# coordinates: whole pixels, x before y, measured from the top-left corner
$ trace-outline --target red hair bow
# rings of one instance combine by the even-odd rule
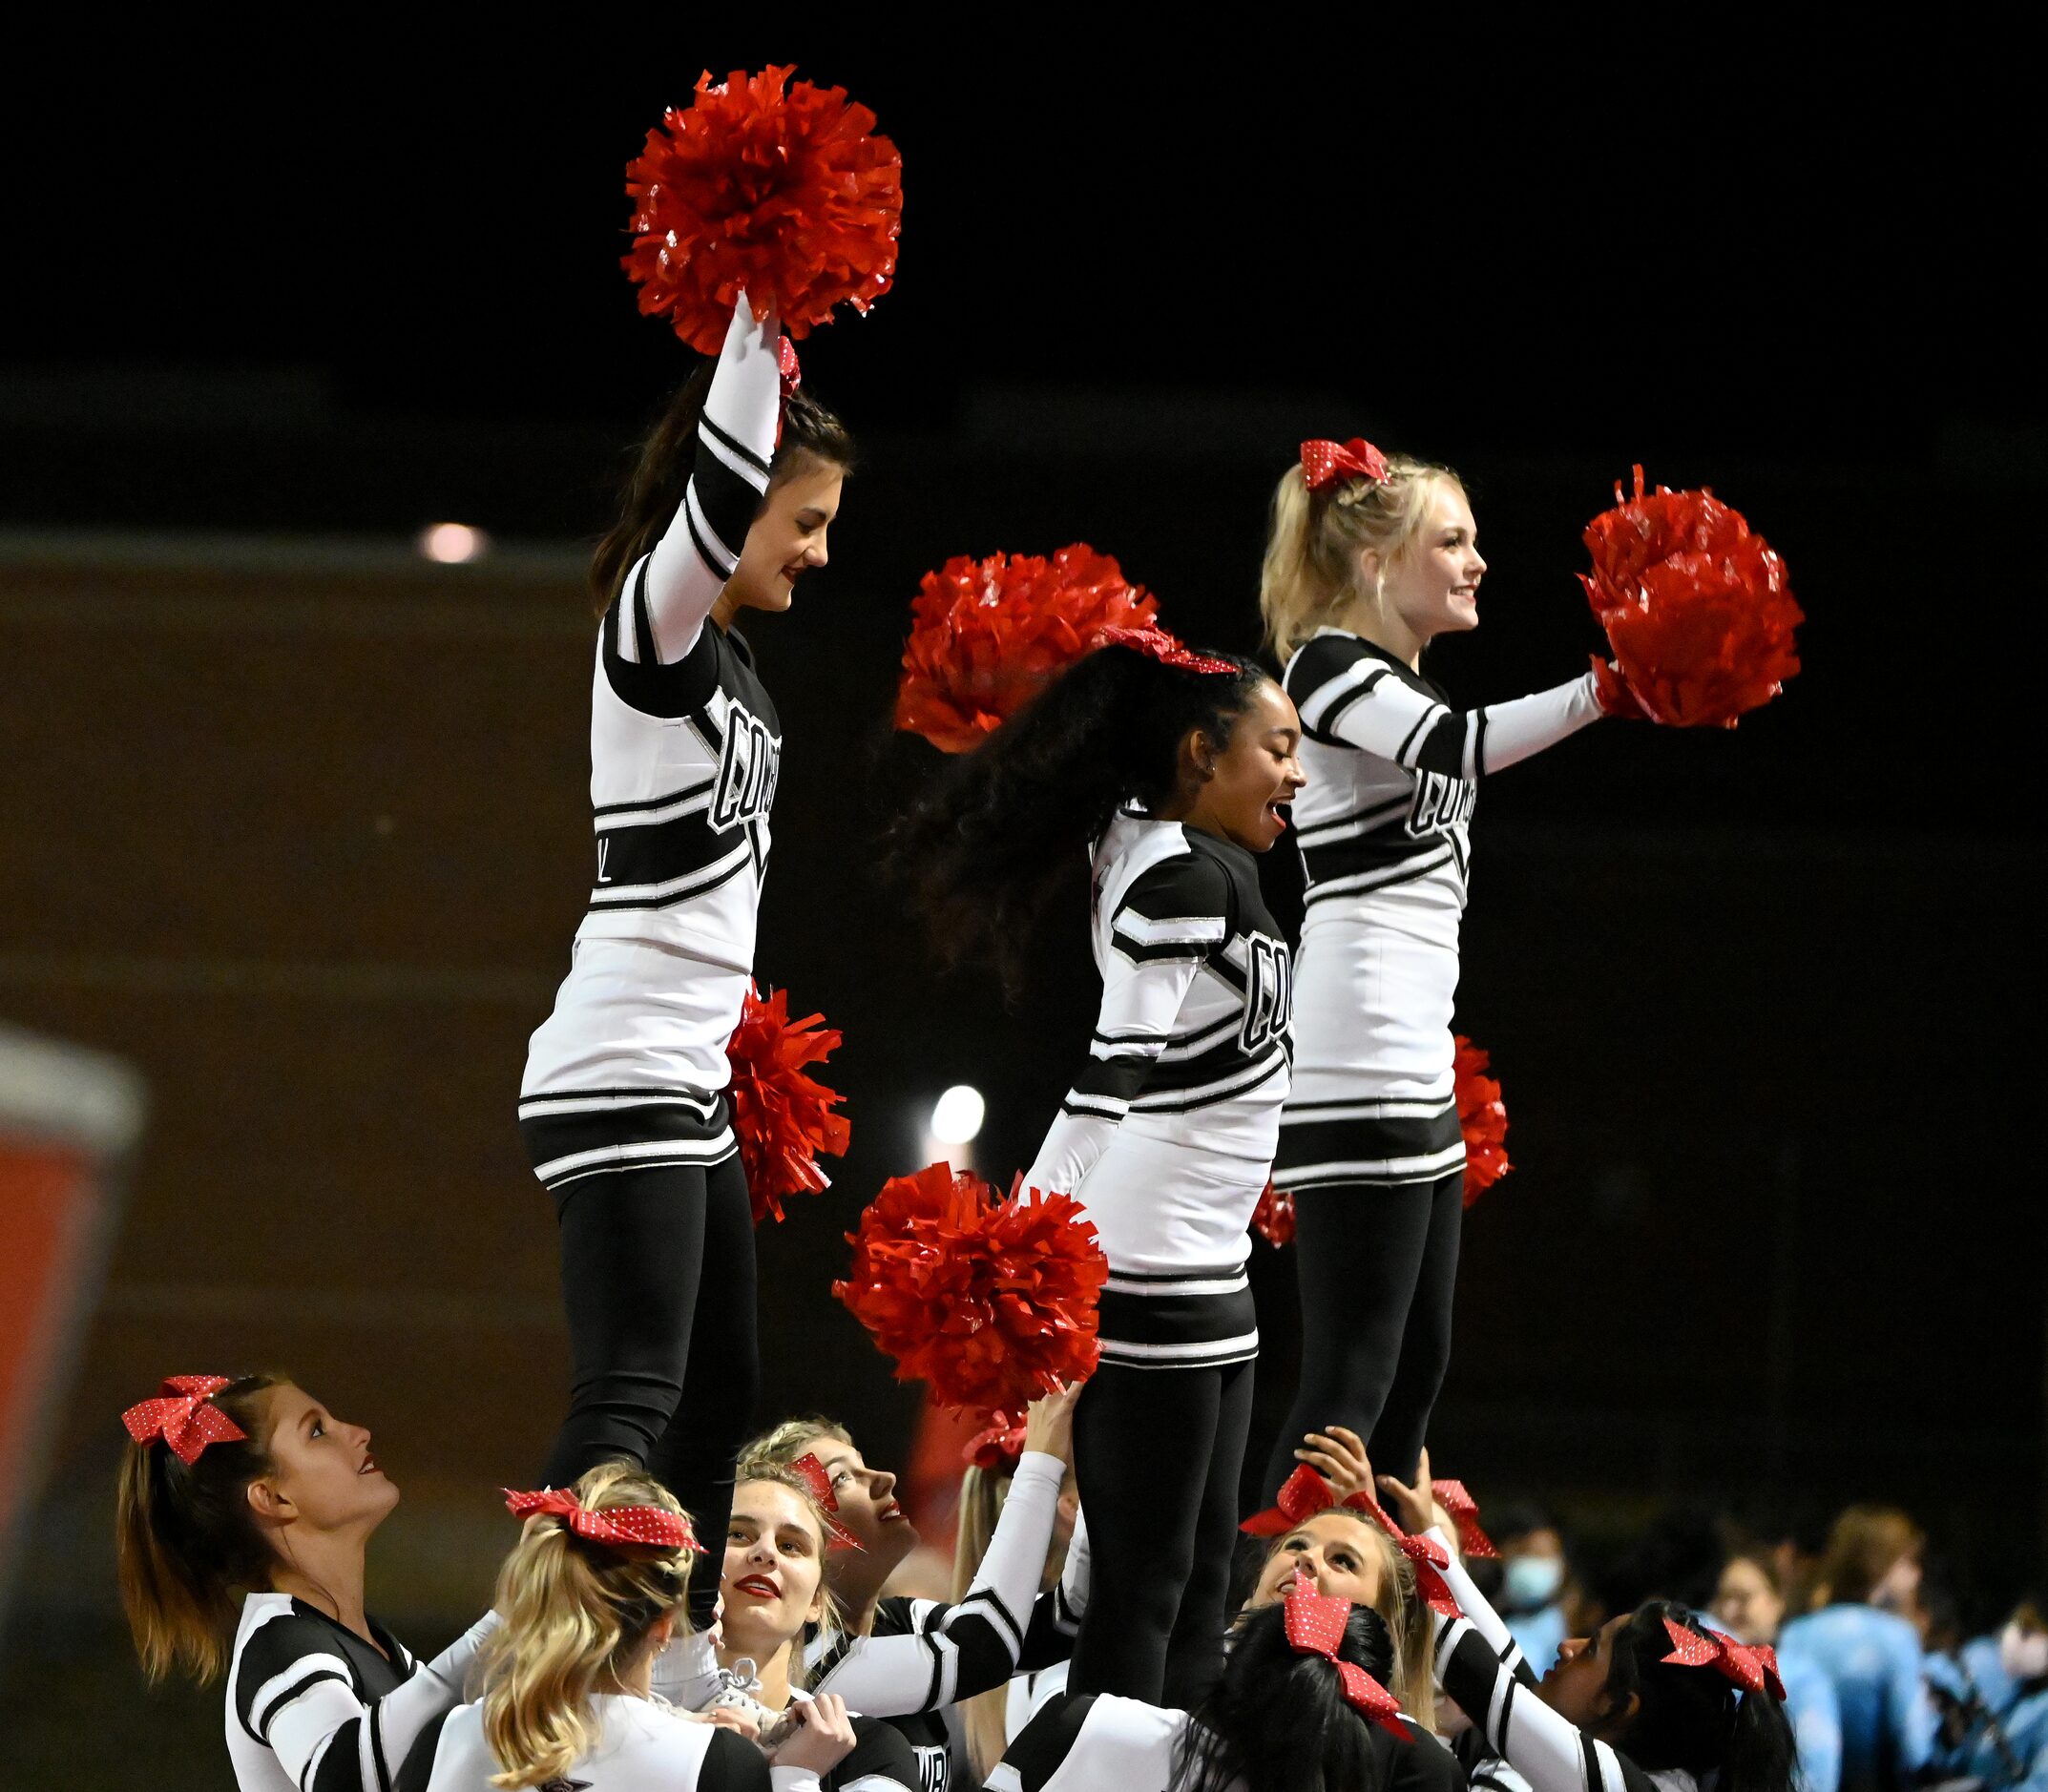
[[[1461,1480],[1432,1478],[1432,1494],[1452,1517],[1458,1536],[1461,1552],[1471,1559],[1498,1559],[1498,1551],[1478,1523],[1478,1507]]]
[[[1418,1591],[1432,1610],[1447,1617],[1459,1617],[1462,1613],[1442,1572],[1450,1566],[1449,1552],[1426,1536],[1402,1536],[1397,1544],[1401,1552],[1414,1566]]]
[[[988,1473],[1012,1473],[1018,1465],[1024,1445],[1025,1426],[1008,1424],[1004,1414],[996,1413],[994,1423],[972,1437],[962,1449],[963,1460]]]
[[[1192,652],[1169,632],[1155,626],[1141,628],[1113,627],[1101,630],[1096,636],[1095,646],[1120,645],[1132,648],[1162,663],[1206,675],[1234,675],[1241,669],[1231,661]]]
[[[1351,1611],[1351,1602],[1339,1596],[1318,1594],[1299,1576],[1289,1589],[1284,1603],[1284,1623],[1288,1642],[1297,1653],[1319,1655],[1337,1669],[1346,1701],[1372,1721],[1408,1741],[1412,1740],[1401,1719],[1399,1704],[1380,1683],[1357,1664],[1342,1658],[1338,1653]]]
[[[207,1447],[217,1443],[245,1440],[247,1434],[222,1410],[210,1403],[209,1396],[232,1384],[232,1378],[218,1376],[178,1376],[165,1379],[158,1397],[132,1406],[121,1414],[123,1423],[136,1444],[146,1445],[159,1435],[187,1467],[194,1465]]]
[[[1278,1536],[1328,1510],[1348,1510],[1361,1512],[1398,1541],[1403,1533],[1389,1514],[1363,1490],[1338,1500],[1327,1479],[1309,1464],[1299,1465],[1280,1490],[1275,1506],[1242,1522],[1241,1532],[1255,1536]]]
[[[1711,1666],[1745,1692],[1762,1692],[1766,1688],[1782,1703],[1786,1696],[1772,1647],[1745,1645],[1718,1632],[1700,1633],[1666,1616],[1663,1622],[1674,1646],[1672,1653],[1661,1658],[1664,1662],[1695,1667]]]
[[[524,1492],[505,1490],[507,1510],[520,1519],[539,1512],[562,1519],[574,1534],[596,1542],[678,1550],[697,1554],[703,1552],[685,1515],[656,1506],[630,1506],[600,1509],[585,1508],[569,1489],[549,1489]]]
[[[801,386],[802,377],[798,356],[790,338],[784,336],[780,338],[778,356],[782,397],[786,399]]]
[[[805,1486],[824,1514],[828,1549],[832,1551],[860,1550],[864,1548],[834,1515],[840,1508],[827,1471],[814,1453],[807,1452],[789,1463],[788,1468]]]
[[[1362,477],[1375,483],[1384,483],[1390,476],[1389,465],[1379,448],[1358,437],[1343,443],[1321,439],[1302,442],[1300,451],[1301,465],[1308,490],[1319,491],[1349,478]]]

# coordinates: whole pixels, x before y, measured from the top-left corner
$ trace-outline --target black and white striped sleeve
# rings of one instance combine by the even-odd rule
[[[1122,895],[1111,922],[1100,1009],[1087,1064],[1074,1084],[1025,1180],[1025,1187],[1073,1195],[1102,1154],[1135,1097],[1144,1090],[1201,968],[1231,936],[1231,894],[1226,872],[1211,859],[1187,854],[1161,862],[1139,874]]]
[[[1070,1657],[1089,1598],[1091,1558],[1084,1513],[1077,1511],[1059,1579],[1053,1589],[1040,1594],[1034,1603],[1017,1665],[1019,1672],[1033,1673]]]
[[[1082,1734],[1097,1702],[1093,1695],[1060,1695],[1039,1712],[1011,1744],[986,1782],[990,1792],[1047,1792],[1048,1787],[1067,1782],[1057,1778],[1082,1746]]]
[[[1017,1671],[1025,1637],[1024,1617],[1034,1602],[1046,1562],[1065,1467],[1057,1457],[1030,1450],[1022,1455],[984,1559],[966,1594],[955,1604],[911,1601],[912,1626],[904,1634],[838,1638],[813,1664],[809,1691],[840,1695],[853,1710],[882,1719],[930,1711],[1006,1683]]]
[[[1412,771],[1431,771],[1471,781],[1517,762],[1578,731],[1600,717],[1592,673],[1545,692],[1471,710],[1454,710],[1400,674],[1402,670],[1357,643],[1325,636],[1303,647],[1287,669],[1286,689],[1296,701],[1306,735],[1326,745],[1353,747]]]
[[[1526,1779],[1532,1792],[1660,1792],[1655,1780],[1608,1744],[1586,1734],[1541,1700],[1535,1690],[1514,1675],[1471,1619],[1437,1617],[1437,1678],[1440,1686],[1469,1717],[1494,1751]]]
[[[479,1647],[498,1619],[490,1613],[432,1662],[414,1666],[408,1677],[387,1696],[365,1704],[347,1663],[337,1651],[333,1632],[316,1619],[288,1613],[268,1621],[247,1638],[238,1660],[234,1690],[235,1719],[258,1743],[270,1749],[286,1776],[303,1792],[387,1792],[423,1732],[462,1698],[463,1683]]]
[[[1510,1630],[1470,1576],[1459,1549],[1439,1527],[1433,1527],[1425,1534],[1448,1556],[1448,1564],[1442,1572],[1455,1603],[1495,1652],[1503,1666],[1526,1686],[1535,1686],[1537,1678]]]
[[[705,619],[734,570],[768,483],[780,412],[779,323],[774,316],[757,323],[742,295],[733,316],[700,419],[692,472],[679,509],[645,563],[644,576],[628,578],[621,598],[633,611],[618,629],[619,652],[631,660],[648,644],[661,665],[680,661],[697,642]]]

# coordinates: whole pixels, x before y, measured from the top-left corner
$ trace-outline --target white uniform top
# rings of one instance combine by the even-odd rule
[[[1452,1015],[1478,780],[1574,733],[1599,717],[1592,674],[1547,692],[1470,711],[1452,710],[1439,687],[1370,641],[1324,627],[1294,654],[1283,680],[1302,715],[1302,762],[1309,782],[1293,802],[1296,838],[1307,877],[1297,972],[1294,1073],[1274,1181],[1283,1192],[1333,1183],[1394,1183],[1431,1180],[1461,1169],[1465,1155],[1454,1110]]]
[[[731,1730],[685,1718],[658,1701],[620,1695],[594,1697],[590,1701],[598,1743],[542,1792],[820,1792],[820,1778],[805,1768],[771,1768],[757,1746]],[[480,1705],[465,1705],[449,1716],[442,1727],[429,1777],[397,1786],[396,1792],[495,1792],[491,1780],[504,1769],[485,1741]]]
[[[1292,984],[1289,949],[1264,906],[1248,851],[1199,829],[1127,812],[1112,822],[1095,852],[1093,946],[1104,990],[1086,1067],[1082,1069],[1025,1178],[1026,1187],[1073,1195],[1097,1228],[1112,1272],[1100,1304],[1102,1361],[1143,1368],[1246,1361],[1258,1346],[1244,1261],[1250,1249],[1246,1227],[1270,1171],[1288,1078],[1288,1029]]]
[[[227,1681],[225,1740],[240,1792],[387,1792],[417,1740],[462,1697],[465,1678],[481,1643],[498,1620],[489,1614],[431,1663],[420,1664],[376,1620],[370,1620],[375,1647],[313,1607],[281,1593],[249,1594],[242,1605]]]
[[[706,398],[686,498],[658,544],[632,568],[599,629],[593,681],[591,753],[596,863],[591,897],[552,1016],[532,1035],[519,1113],[536,1172],[551,1188],[624,1164],[711,1163],[734,1149],[721,1094],[730,1079],[725,1048],[740,1016],[753,964],[756,914],[770,844],[769,817],[780,771],[781,723],[742,639],[710,620],[768,483],[780,402],[777,324],[755,323],[743,301],[737,309]]]

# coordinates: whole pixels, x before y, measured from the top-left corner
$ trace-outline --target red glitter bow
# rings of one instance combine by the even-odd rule
[[[591,1541],[703,1552],[685,1515],[653,1506],[631,1506],[603,1509],[586,1508],[569,1489],[550,1489],[524,1492],[505,1489],[507,1511],[522,1519],[537,1512],[562,1519],[573,1533]]]
[[[1710,1666],[1746,1692],[1761,1692],[1767,1686],[1772,1696],[1783,1703],[1786,1694],[1779,1673],[1775,1652],[1770,1646],[1748,1646],[1717,1632],[1702,1634],[1667,1617],[1662,1621],[1675,1648],[1661,1660],[1687,1666]]]
[[[1404,1533],[1369,1492],[1362,1490],[1338,1500],[1328,1481],[1313,1467],[1302,1463],[1279,1490],[1275,1507],[1253,1515],[1241,1524],[1241,1532],[1255,1536],[1279,1536],[1324,1511],[1334,1510],[1355,1511],[1372,1521],[1398,1541]]]
[[[794,393],[801,385],[802,376],[798,356],[791,339],[785,335],[780,338],[779,354],[779,367],[782,396],[785,399]]]
[[[1384,483],[1390,476],[1389,465],[1379,448],[1358,437],[1342,444],[1321,439],[1301,443],[1301,465],[1308,490],[1319,491],[1349,478],[1362,477],[1375,483]]]
[[[1297,1577],[1285,1598],[1284,1620],[1287,1641],[1297,1653],[1319,1655],[1337,1669],[1346,1701],[1369,1719],[1409,1742],[1411,1739],[1400,1716],[1399,1705],[1386,1688],[1355,1663],[1343,1659],[1338,1653],[1349,1617],[1351,1602],[1342,1597],[1316,1594],[1304,1579]]]
[[[1413,1563],[1418,1592],[1432,1610],[1447,1617],[1459,1617],[1462,1613],[1442,1572],[1450,1566],[1449,1552],[1427,1537],[1410,1535],[1399,1537],[1398,1548]]]
[[[1018,1465],[1024,1446],[1025,1427],[1021,1424],[1011,1425],[1004,1414],[996,1413],[993,1424],[971,1438],[962,1450],[962,1460],[989,1473],[1013,1473]]]
[[[814,1453],[807,1452],[788,1464],[789,1470],[803,1481],[824,1514],[828,1549],[833,1551],[861,1550],[862,1546],[834,1515],[840,1508],[828,1472]]]
[[[1241,669],[1231,661],[1189,651],[1173,634],[1155,626],[1141,628],[1114,627],[1103,630],[1096,636],[1097,646],[1120,645],[1132,648],[1162,663],[1206,675],[1234,675]]]
[[[165,1379],[159,1396],[133,1406],[122,1414],[123,1423],[136,1444],[146,1445],[159,1435],[187,1467],[193,1466],[210,1444],[244,1440],[247,1434],[223,1411],[210,1403],[209,1396],[231,1384],[232,1378],[218,1376],[179,1376]]]
[[[1498,1551],[1479,1525],[1477,1504],[1461,1480],[1432,1478],[1432,1495],[1452,1517],[1457,1532],[1461,1552],[1470,1559],[1498,1559]]]

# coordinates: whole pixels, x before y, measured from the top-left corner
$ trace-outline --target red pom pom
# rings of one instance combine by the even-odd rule
[[[1294,1195],[1279,1193],[1269,1177],[1250,1220],[1252,1230],[1276,1249],[1293,1241],[1296,1229],[1296,1212]]]
[[[802,1194],[817,1194],[830,1185],[815,1159],[820,1151],[843,1156],[850,1140],[849,1121],[830,1110],[844,1098],[807,1074],[805,1067],[821,1063],[843,1042],[840,1031],[823,1027],[819,1012],[792,1023],[787,1013],[787,992],[779,990],[763,1001],[750,985],[739,1025],[728,1045],[733,1126],[757,1221],[783,1219],[782,1200]]]
[[[940,1163],[886,1183],[848,1238],[854,1248],[851,1273],[832,1289],[896,1364],[897,1380],[927,1380],[930,1400],[939,1407],[1009,1412],[1092,1372],[1098,1357],[1097,1302],[1108,1271],[1105,1257],[1078,1203],[1060,1194],[1001,1198],[981,1179]]]
[[[1624,500],[1617,486],[1617,507],[1594,518],[1583,534],[1595,570],[1579,577],[1612,647],[1618,671],[1644,715],[1674,726],[1733,725],[1741,715],[1768,701],[1800,668],[1793,633],[1804,617],[1788,588],[1785,564],[1739,513],[1703,490],[1644,492],[1641,468],[1635,468],[1635,498]]]
[[[921,736],[945,752],[970,751],[1035,695],[1052,677],[1088,653],[1104,631],[1118,628],[1144,629],[1156,623],[1157,604],[1141,588],[1126,582],[1115,559],[1076,543],[1047,557],[996,553],[979,561],[960,555],[925,576],[912,607],[913,623],[903,656],[895,726]]]
[[[1490,1053],[1474,1046],[1465,1035],[1455,1035],[1454,1094],[1467,1154],[1463,1189],[1463,1204],[1470,1208],[1484,1191],[1511,1169],[1504,1143],[1508,1124],[1499,1082],[1485,1073],[1490,1068]]]
[[[704,354],[718,354],[742,289],[758,320],[779,311],[784,330],[800,339],[844,301],[863,312],[893,283],[902,201],[899,155],[888,138],[874,135],[875,116],[838,89],[799,82],[784,93],[793,69],[771,66],[756,76],[736,72],[717,86],[701,74],[691,107],[669,110],[627,170],[635,245],[621,262],[639,286],[642,314],[668,314],[679,336]]]

